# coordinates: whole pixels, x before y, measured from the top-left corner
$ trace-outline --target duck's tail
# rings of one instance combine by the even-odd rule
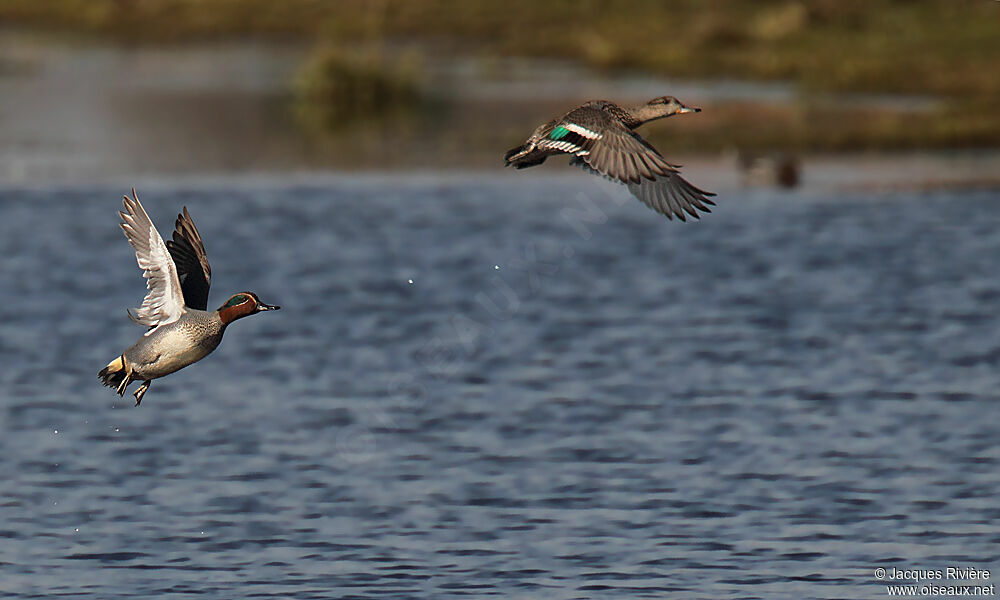
[[[104,385],[109,387],[116,388],[116,392],[123,397],[126,388],[131,381],[131,374],[123,355],[112,361],[98,373]]]
[[[528,149],[527,144],[511,149],[505,153],[504,160],[505,166],[511,166],[515,162],[517,158],[521,158],[526,154]]]
[[[544,162],[548,155],[543,152],[536,151],[536,145],[530,141],[520,146],[512,149],[507,152],[504,157],[504,162],[505,166],[512,166],[516,169],[522,169],[528,167],[535,166]]]

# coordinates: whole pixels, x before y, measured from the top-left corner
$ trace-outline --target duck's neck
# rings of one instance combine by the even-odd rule
[[[244,303],[239,305],[228,307],[224,306],[219,309],[218,314],[224,325],[227,325],[238,319],[249,315],[253,313],[253,308],[250,303]]]
[[[658,119],[670,116],[669,113],[665,112],[662,106],[657,106],[644,104],[637,107],[625,109],[628,117],[622,120],[632,129],[634,129],[645,123]]]

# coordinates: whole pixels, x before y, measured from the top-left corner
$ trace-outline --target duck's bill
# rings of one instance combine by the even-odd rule
[[[701,112],[701,108],[691,107],[684,107],[678,111],[682,114],[687,113],[694,113]]]
[[[277,305],[269,305],[261,303],[257,307],[258,312],[264,311],[279,310],[281,307]]]

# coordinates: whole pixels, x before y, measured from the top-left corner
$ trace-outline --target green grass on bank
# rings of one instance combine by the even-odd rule
[[[410,57],[388,57],[374,48],[344,49],[331,46],[316,50],[300,69],[293,83],[296,100],[296,110],[300,119],[309,124],[332,130],[337,128],[338,124],[347,119],[384,116],[389,112],[404,110],[420,104],[419,73],[419,61]]]

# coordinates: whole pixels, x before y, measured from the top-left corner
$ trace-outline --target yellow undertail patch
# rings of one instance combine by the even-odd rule
[[[98,373],[104,385],[115,388],[118,395],[123,395],[124,391],[131,379],[129,366],[123,355],[110,362],[107,366]]]
[[[124,356],[119,356],[108,364],[104,371],[110,373],[119,371],[125,368]]]

